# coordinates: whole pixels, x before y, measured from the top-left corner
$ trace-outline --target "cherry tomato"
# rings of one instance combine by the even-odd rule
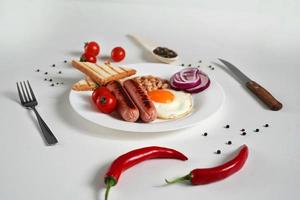
[[[116,97],[110,93],[101,93],[96,100],[96,105],[99,110],[104,113],[109,113],[113,112],[116,108],[117,102]]]
[[[97,88],[93,91],[92,95],[92,99],[95,104],[96,104],[96,101],[98,97],[102,94],[104,94],[109,93],[110,95],[110,91],[105,87],[102,86]]]
[[[86,54],[94,56],[97,56],[98,55],[100,51],[100,47],[99,46],[96,42],[92,41],[90,42],[85,43],[85,48],[84,46],[85,54]]]
[[[124,59],[126,54],[124,49],[121,47],[116,47],[112,50],[111,55],[112,60],[115,60],[113,61],[118,62]]]
[[[84,53],[84,55],[83,53],[80,59],[81,62],[87,62],[96,63],[97,62],[97,58],[95,56]]]

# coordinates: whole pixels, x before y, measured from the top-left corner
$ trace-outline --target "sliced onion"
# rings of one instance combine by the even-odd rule
[[[180,71],[176,73],[172,76],[170,80],[170,87],[176,90],[183,90],[190,93],[197,93],[202,91],[209,87],[210,83],[210,80],[208,76],[197,68],[187,68],[185,69]]]
[[[198,86],[184,90],[187,92],[192,93],[197,93],[201,92],[209,87],[210,83],[210,79],[209,78],[206,74],[202,73],[200,74],[201,84],[198,85]]]
[[[186,68],[188,69],[181,70],[181,71],[176,73],[171,77],[170,82],[172,87],[180,89],[187,89],[192,88],[200,84],[201,83],[200,74],[200,70],[196,68]]]

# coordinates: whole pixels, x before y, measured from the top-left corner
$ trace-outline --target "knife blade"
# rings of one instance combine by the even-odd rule
[[[247,88],[256,96],[266,105],[272,110],[277,111],[281,109],[282,107],[282,103],[279,102],[276,98],[272,96],[272,94],[263,87],[254,81],[252,80],[242,72],[235,66],[227,61],[219,58],[219,59],[234,75],[238,77]]]

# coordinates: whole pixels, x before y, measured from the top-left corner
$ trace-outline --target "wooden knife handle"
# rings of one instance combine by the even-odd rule
[[[276,99],[264,88],[254,81],[250,81],[246,83],[246,87],[253,93],[263,102],[272,110],[276,111],[281,109],[282,108],[282,104]]]

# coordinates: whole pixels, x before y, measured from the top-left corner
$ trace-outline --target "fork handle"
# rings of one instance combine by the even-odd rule
[[[44,121],[41,117],[38,112],[35,108],[34,106],[32,109],[36,115],[39,124],[45,139],[48,145],[53,145],[57,143],[58,141],[56,137],[54,136],[52,132]]]

